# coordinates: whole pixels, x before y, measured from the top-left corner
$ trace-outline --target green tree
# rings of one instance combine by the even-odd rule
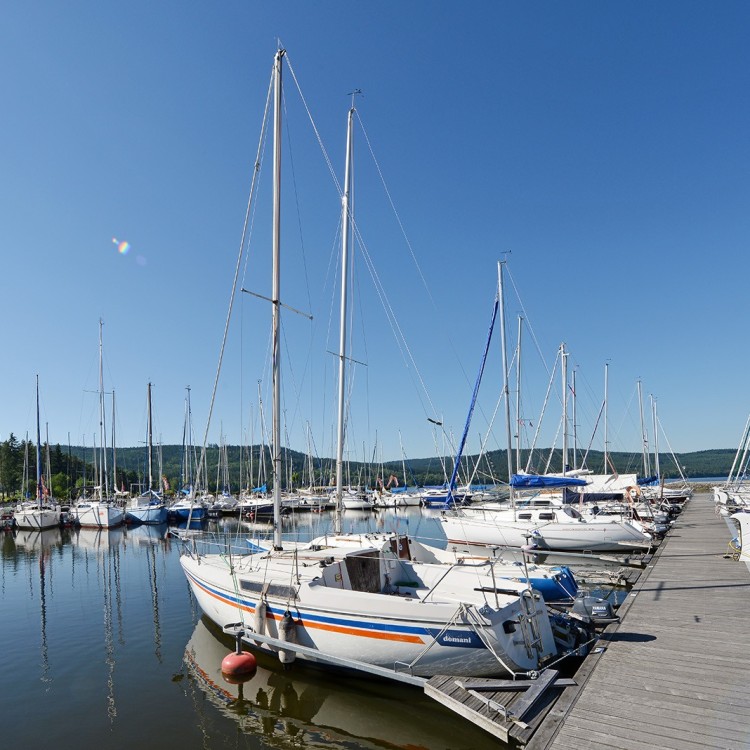
[[[0,490],[5,498],[19,492],[21,488],[23,473],[23,466],[24,444],[19,441],[12,432],[8,439],[0,444]]]
[[[68,497],[70,482],[68,475],[63,472],[59,472],[51,476],[51,492],[53,497],[60,499]]]

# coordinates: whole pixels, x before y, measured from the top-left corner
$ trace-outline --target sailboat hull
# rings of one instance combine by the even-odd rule
[[[289,575],[300,568],[300,561],[292,558],[280,566],[272,553],[233,558],[230,572],[226,556],[206,555],[199,558],[184,553],[180,561],[197,601],[206,615],[221,627],[241,621],[248,631],[253,630],[256,610],[262,598],[267,608],[261,626],[271,638],[281,638],[280,623],[288,612],[294,619],[297,644],[337,658],[429,676],[439,673],[481,676],[499,676],[539,669],[541,658],[552,657],[557,650],[547,610],[541,598],[500,595],[504,603],[497,608],[493,592],[491,606],[475,580],[450,583],[444,566],[440,566],[441,584],[454,592],[441,601],[425,601],[429,589],[391,587],[387,593],[343,588],[349,580],[344,559],[314,569],[322,574],[302,580]],[[517,630],[520,626],[536,628],[534,635]],[[459,579],[467,572],[456,566],[454,578]],[[533,609],[532,617],[524,617],[524,605]],[[538,638],[539,648],[529,646],[532,638]],[[472,592],[474,602],[466,602],[467,592]],[[288,585],[298,579],[299,585]]]
[[[193,521],[204,520],[207,516],[206,507],[202,504],[196,503],[191,506],[190,504],[181,504],[175,503],[168,508],[168,515],[170,519],[178,522],[191,520]]]
[[[54,508],[25,508],[14,512],[14,518],[16,527],[20,529],[26,529],[39,530],[53,528],[60,525],[61,519],[61,510],[58,506]]]
[[[125,520],[129,523],[140,524],[148,524],[153,525],[166,523],[168,515],[166,506],[162,505],[156,506],[134,507],[129,507],[126,512]]]
[[[120,508],[103,502],[95,501],[78,504],[73,509],[74,518],[80,526],[90,528],[113,528],[122,524],[124,520],[124,511]]]
[[[443,528],[449,543],[477,546],[518,548],[532,546],[541,549],[560,551],[620,551],[649,547],[651,538],[627,522],[566,523],[554,521],[528,522],[498,519],[487,520],[457,516],[446,516],[441,519]]]

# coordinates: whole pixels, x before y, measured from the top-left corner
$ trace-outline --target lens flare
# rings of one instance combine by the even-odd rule
[[[112,241],[116,246],[119,253],[123,255],[127,254],[130,249],[130,244],[125,241],[120,241],[113,236]]]

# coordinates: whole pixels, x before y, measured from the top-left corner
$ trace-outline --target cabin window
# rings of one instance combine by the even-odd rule
[[[554,521],[555,519],[555,514],[552,512],[542,512],[541,514],[540,512],[538,517],[540,521]]]
[[[518,515],[518,519],[521,520],[531,520],[533,514],[529,513],[519,513]]]

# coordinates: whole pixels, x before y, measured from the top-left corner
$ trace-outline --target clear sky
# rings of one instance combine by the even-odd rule
[[[355,214],[359,232],[352,289],[351,404],[348,455],[360,459],[432,456],[461,434],[489,322],[499,260],[507,258],[506,301],[509,360],[516,348],[518,315],[523,313],[521,404],[525,447],[537,428],[558,346],[565,341],[576,376],[577,443],[603,449],[603,422],[595,425],[608,380],[608,448],[641,452],[636,382],[641,379],[648,423],[650,394],[657,398],[662,451],[736,447],[750,406],[745,382],[749,364],[743,324],[747,297],[750,178],[750,5],[745,2],[283,2],[33,1],[3,4],[0,28],[0,299],[4,313],[0,375],[0,439],[34,433],[34,376],[39,373],[43,417],[52,442],[92,445],[97,428],[98,320],[103,319],[105,391],[115,390],[117,445],[138,445],[146,438],[146,384],[152,381],[156,439],[168,444],[182,441],[186,385],[191,387],[194,432],[202,443],[277,39],[287,51],[283,168],[282,301],[313,316],[313,321],[284,311],[282,369],[285,442],[304,452],[310,435],[316,455],[333,454],[337,314],[339,195],[296,88],[295,78],[338,181],[342,182],[346,115],[353,89],[361,89],[355,138]],[[237,295],[208,441],[260,441],[260,389],[266,426],[270,425],[269,304],[253,296]],[[265,148],[241,286],[270,296],[270,145]],[[499,335],[493,343],[468,446],[475,453],[497,406],[502,384]],[[556,375],[537,445],[560,444],[560,378]],[[486,447],[505,447],[503,406],[499,406]],[[427,419],[444,422],[444,436]],[[510,386],[515,411],[515,369]]]

